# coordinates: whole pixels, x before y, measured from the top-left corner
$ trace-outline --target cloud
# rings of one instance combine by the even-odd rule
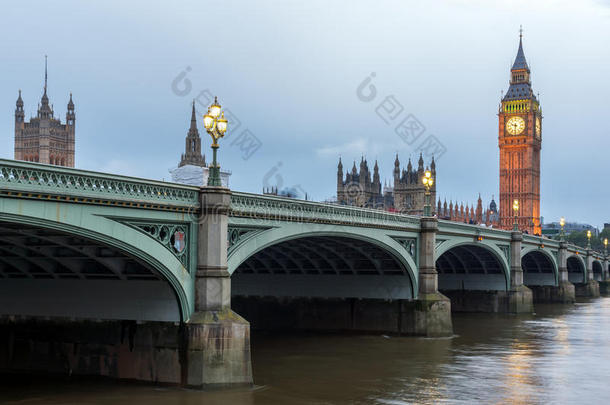
[[[370,139],[366,139],[361,137],[345,143],[334,145],[326,145],[316,149],[316,155],[320,157],[337,157],[342,156],[349,159],[363,156],[376,156],[388,151],[396,151],[400,146],[398,142],[394,143],[380,142],[374,142]]]

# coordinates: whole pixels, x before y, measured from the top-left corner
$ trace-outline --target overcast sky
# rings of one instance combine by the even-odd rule
[[[232,170],[231,188],[242,191],[260,192],[264,186],[297,187],[319,201],[333,196],[336,191],[336,166],[340,155],[347,169],[364,155],[371,164],[378,158],[382,178],[390,179],[396,151],[405,165],[409,156],[415,160],[422,142],[437,141],[438,194],[443,198],[475,203],[479,192],[487,204],[492,195],[498,196],[497,114],[501,91],[508,88],[509,70],[517,51],[519,26],[523,24],[525,53],[531,69],[534,92],[539,92],[543,110],[542,189],[542,213],[546,222],[556,221],[562,214],[570,221],[588,222],[599,226],[610,221],[608,98],[610,91],[610,3],[592,0],[574,1],[323,1],[204,1],[155,3],[150,1],[105,1],[5,2],[0,15],[0,59],[2,70],[0,77],[0,157],[13,158],[14,111],[18,90],[22,88],[26,116],[34,115],[42,93],[45,54],[49,54],[49,96],[63,122],[70,91],[76,106],[76,167],[164,180],[180,159],[190,119],[190,102],[196,97],[203,105],[211,93],[233,114],[229,138],[222,140],[219,155],[222,168]],[[402,138],[395,132],[396,125],[411,114],[426,128],[421,135]],[[202,134],[206,158],[211,159],[209,135]],[[389,102],[377,107],[392,95],[395,109],[390,113]],[[359,94],[356,89],[369,77]]]

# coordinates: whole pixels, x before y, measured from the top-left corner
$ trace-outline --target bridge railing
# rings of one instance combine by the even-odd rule
[[[69,196],[82,199],[86,202],[103,203],[120,201],[154,207],[158,206],[181,207],[185,210],[196,206],[199,202],[199,188],[195,187],[96,172],[34,163],[0,159],[0,194],[5,195],[16,195],[26,198],[38,198],[47,199],[55,197],[59,198]]]
[[[485,238],[491,238],[501,240],[510,240],[511,231],[509,231],[478,225],[446,220],[439,220],[439,234],[447,234],[459,236],[470,236],[474,237],[481,236]]]
[[[418,230],[420,226],[419,217],[373,209],[291,199],[292,198],[238,192],[234,192],[231,197],[231,216],[236,217],[263,219],[271,221],[283,221],[306,222],[368,226],[381,226],[394,228]]]
[[[537,245],[541,247],[546,246],[554,248],[559,248],[559,241],[557,240],[546,237],[533,235],[523,234],[523,245]]]

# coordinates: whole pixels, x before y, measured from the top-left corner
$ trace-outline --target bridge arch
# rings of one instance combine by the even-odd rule
[[[557,286],[559,278],[558,271],[558,266],[556,258],[546,250],[534,247],[529,247],[522,250],[521,255],[521,264],[523,272],[524,282],[525,286],[542,286],[544,285]]]
[[[470,241],[444,241],[436,248],[436,267],[438,274],[438,290],[508,290],[510,286],[510,268],[504,251],[495,244],[487,241],[474,242]]]
[[[602,263],[598,260],[593,260],[592,265],[593,276],[596,281],[602,281],[603,275],[603,267]]]
[[[586,267],[584,259],[579,255],[570,255],[567,259],[568,280],[573,283],[585,283],[587,275],[586,272]]]
[[[417,297],[417,267],[413,258],[405,246],[381,229],[367,229],[366,235],[361,230],[346,226],[331,226],[318,224],[283,224],[283,226],[254,231],[255,235],[237,243],[228,256],[228,270],[232,275],[232,295],[242,295],[341,298],[411,299]]]
[[[189,319],[194,307],[192,278],[188,271],[172,253],[149,235],[104,215],[110,213],[109,208],[47,201],[0,199],[0,228],[13,230],[10,237],[6,232],[0,238],[0,268],[8,271],[0,271],[0,306],[5,313],[38,316],[65,316],[81,318],[145,320],[154,321],[179,321]],[[113,213],[134,216],[127,208],[114,208]],[[40,242],[37,247],[25,246],[24,237]],[[32,272],[19,273],[17,264],[25,264]],[[39,254],[48,265],[37,265],[35,256]],[[83,260],[77,271],[74,260]],[[122,272],[117,269],[120,260],[124,266]],[[21,298],[13,299],[17,293]]]

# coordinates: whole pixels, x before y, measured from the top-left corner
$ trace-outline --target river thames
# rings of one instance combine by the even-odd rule
[[[501,404],[567,404],[604,403],[610,394],[610,297],[577,303],[573,306],[537,305],[535,314],[523,316],[480,314],[453,314],[455,337],[443,339],[433,339],[372,335],[365,336],[353,335],[288,334],[277,335],[254,333],[252,339],[254,375],[256,386],[252,389],[208,392],[125,382],[21,376],[17,378],[4,376],[0,385],[0,402],[11,404],[140,404],[271,404],[466,404],[478,403]]]

